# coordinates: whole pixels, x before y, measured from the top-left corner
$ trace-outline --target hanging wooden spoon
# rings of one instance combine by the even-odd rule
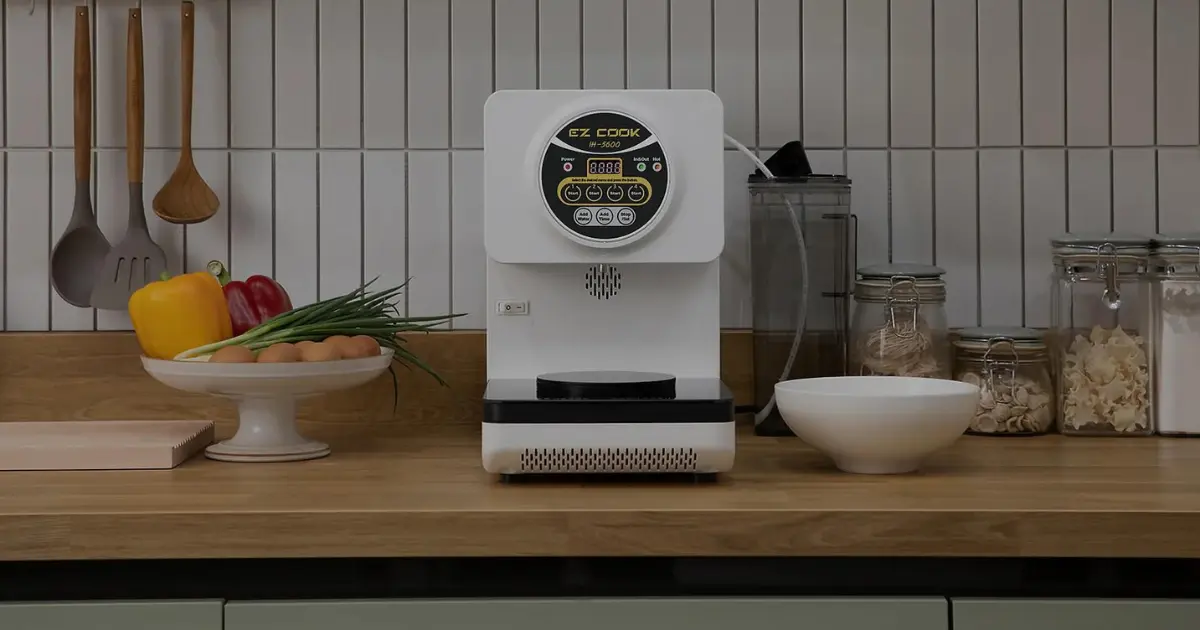
[[[203,179],[193,161],[191,136],[194,51],[194,3],[185,0],[181,5],[182,114],[182,137],[180,158],[176,168],[169,180],[156,195],[152,203],[153,209],[157,216],[168,222],[178,224],[191,224],[201,222],[212,217],[220,206],[216,195]]]

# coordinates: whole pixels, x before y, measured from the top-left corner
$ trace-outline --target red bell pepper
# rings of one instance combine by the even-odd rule
[[[262,275],[253,275],[242,281],[232,281],[230,272],[221,262],[213,260],[208,265],[208,269],[218,280],[222,287],[233,326],[233,336],[240,335],[277,315],[293,309],[290,297],[282,286],[272,278]]]

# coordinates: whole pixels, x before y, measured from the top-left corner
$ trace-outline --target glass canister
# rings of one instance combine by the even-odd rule
[[[1125,234],[1087,235],[1069,234],[1052,240],[1054,269],[1052,293],[1052,318],[1058,375],[1059,427],[1063,435],[1098,435],[1133,436],[1153,434],[1152,397],[1153,322],[1151,304],[1151,280],[1148,268],[1150,239]]]
[[[953,343],[956,349],[955,379],[981,387],[980,399],[967,433],[979,435],[1038,435],[1048,433],[1054,426],[1054,393],[1047,346],[1041,334],[1028,328],[985,327],[962,329]]]
[[[851,330],[851,374],[867,375],[926,377],[950,379],[951,375],[951,354],[945,310],[946,288],[943,269],[930,265],[907,263],[896,263],[863,267],[858,270],[854,293],[855,309]]]
[[[1158,432],[1165,435],[1200,435],[1200,418],[1190,389],[1200,385],[1200,234],[1184,235],[1160,235],[1154,239],[1151,248],[1150,268],[1154,283],[1154,372],[1155,394],[1153,408],[1154,423]]]

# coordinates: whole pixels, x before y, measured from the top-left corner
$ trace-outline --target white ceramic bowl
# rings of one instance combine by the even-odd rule
[[[967,428],[975,410],[979,394],[978,386],[957,381],[925,378],[854,376],[789,380],[775,385],[776,405],[784,421],[797,436],[832,459],[837,467],[846,472],[872,474],[894,474],[914,471],[931,454],[952,444]]]

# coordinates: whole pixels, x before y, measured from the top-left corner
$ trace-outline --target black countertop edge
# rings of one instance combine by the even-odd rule
[[[138,600],[207,598],[233,600],[516,597],[692,596],[864,596],[1200,598],[1200,560],[1166,559],[980,558],[677,558],[269,559],[190,560],[38,561],[0,562],[0,601]]]

